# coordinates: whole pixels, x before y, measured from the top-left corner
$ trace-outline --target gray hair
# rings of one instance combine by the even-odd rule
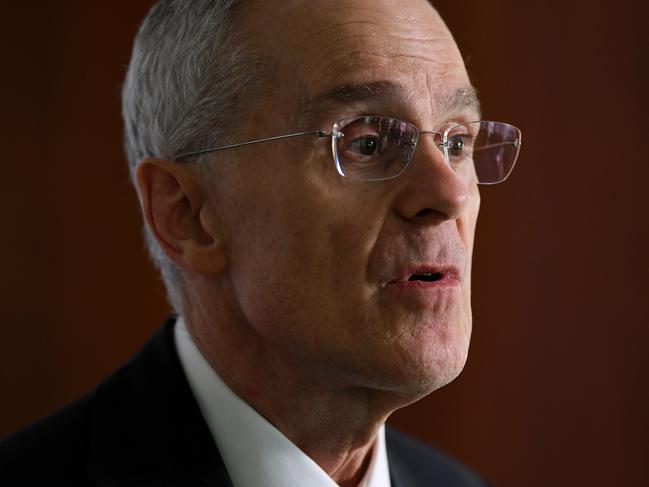
[[[222,137],[231,135],[227,129],[241,109],[241,102],[262,77],[259,60],[253,58],[254,49],[233,26],[233,11],[243,0],[161,0],[154,5],[140,27],[135,40],[131,60],[124,81],[122,95],[122,111],[124,122],[124,143],[132,181],[138,162],[147,157],[156,157],[171,160],[181,152],[217,145]],[[182,311],[181,291],[182,277],[178,267],[163,253],[145,222],[144,227],[145,242],[152,260],[160,272],[166,287],[169,303],[178,312]]]

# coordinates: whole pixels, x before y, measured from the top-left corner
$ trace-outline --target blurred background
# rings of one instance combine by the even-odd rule
[[[455,35],[483,101],[485,118],[511,122],[523,130],[524,147],[513,175],[501,186],[483,188],[474,264],[474,334],[469,362],[462,376],[452,384],[393,416],[392,423],[446,450],[478,470],[498,486],[574,486],[649,485],[649,288],[645,276],[649,270],[649,160],[646,141],[649,137],[647,3],[637,1],[543,2],[456,0],[435,2]],[[7,434],[83,394],[132,355],[168,314],[163,288],[142,247],[139,214],[121,148],[120,87],[136,28],[153,1],[67,1],[13,2],[3,6],[0,49],[2,57],[2,176],[0,180],[1,254],[3,258],[0,303],[4,310],[0,354],[0,437]]]

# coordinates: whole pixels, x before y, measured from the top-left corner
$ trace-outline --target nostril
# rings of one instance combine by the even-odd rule
[[[442,213],[438,211],[431,208],[423,208],[416,213],[415,217],[418,218],[424,218],[432,216],[439,216],[444,217],[446,216]]]
[[[418,217],[424,217],[435,211],[430,208],[423,208],[425,209],[421,209],[416,215]]]

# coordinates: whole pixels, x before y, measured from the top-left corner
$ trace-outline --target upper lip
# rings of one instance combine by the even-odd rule
[[[462,274],[457,266],[453,265],[419,265],[417,266],[408,268],[401,273],[397,278],[390,281],[389,283],[403,282],[408,281],[411,276],[417,274],[434,274],[438,273],[441,274],[442,278],[451,279],[462,281]]]

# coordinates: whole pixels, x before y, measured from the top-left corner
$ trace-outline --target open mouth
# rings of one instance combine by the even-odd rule
[[[443,274],[438,272],[434,273],[420,273],[414,274],[409,277],[408,281],[416,281],[431,282],[435,282],[443,278]]]
[[[457,266],[451,265],[422,265],[405,270],[399,278],[388,282],[389,285],[415,289],[424,289],[449,286],[454,287],[461,283],[461,275]]]

